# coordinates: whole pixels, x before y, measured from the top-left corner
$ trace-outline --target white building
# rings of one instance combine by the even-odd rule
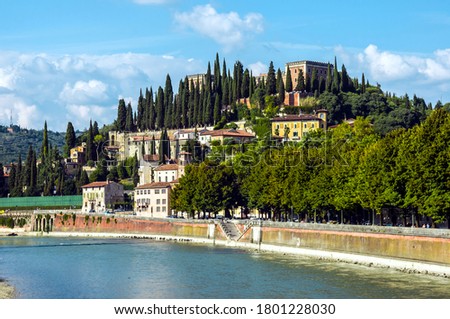
[[[82,186],[82,212],[87,213],[91,212],[100,213],[104,212],[107,208],[114,208],[114,204],[124,202],[124,192],[123,185],[114,182],[108,181],[103,182],[95,182]]]
[[[179,165],[177,164],[164,164],[154,169],[154,181],[157,182],[172,182],[176,180],[180,177],[181,177],[179,173]]]
[[[170,204],[170,198],[171,184],[168,182],[156,182],[142,185],[135,188],[135,193],[134,197],[136,214],[139,216],[160,218],[164,218],[171,215]]]

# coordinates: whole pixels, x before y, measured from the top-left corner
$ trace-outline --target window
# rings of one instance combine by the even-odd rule
[[[305,128],[307,128],[307,124],[305,122],[304,127]]]
[[[161,194],[166,194],[166,189],[162,189],[161,192]]]
[[[313,128],[315,128],[315,124],[314,123],[310,126]]]
[[[162,200],[158,199],[156,201],[157,206],[158,205],[160,205],[160,201]]]
[[[160,206],[157,206],[156,208],[156,212],[160,212],[161,210]]]
[[[164,205],[162,208],[162,212],[166,212],[166,207]]]
[[[294,124],[294,128],[297,128],[297,124]]]
[[[155,194],[160,194],[160,190],[159,189],[155,189]]]
[[[296,131],[293,132],[293,137],[298,137],[298,132]]]
[[[165,182],[168,182],[168,178],[169,177],[165,176]]]
[[[166,199],[162,199],[162,204],[165,205],[166,203]]]

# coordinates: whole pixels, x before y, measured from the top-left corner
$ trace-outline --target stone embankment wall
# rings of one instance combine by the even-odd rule
[[[82,215],[56,214],[53,218],[53,224],[52,231],[61,232],[79,232],[137,234],[145,234],[186,237],[203,238],[213,239],[215,235],[218,240],[225,240],[226,238],[217,228],[215,224],[202,221],[187,221],[172,219],[147,219],[131,217],[120,217],[104,215]],[[210,230],[212,226],[216,231]]]
[[[261,242],[265,244],[295,247],[369,255],[391,258],[402,258],[435,263],[441,263],[450,265],[450,231],[446,230],[399,228],[372,226],[374,227],[360,226],[343,227],[339,225],[314,225],[285,227],[281,228],[279,224],[261,226]]]
[[[255,222],[249,227],[248,221],[240,221],[235,224],[243,235],[238,241],[244,244],[260,244],[289,247],[305,248],[317,250],[333,251],[392,258],[401,258],[450,265],[450,230],[442,229],[427,229],[368,226],[336,225],[314,224]],[[153,235],[203,238],[227,241],[226,236],[217,223],[211,220],[150,219],[131,217],[124,217],[100,215],[81,215],[57,214],[52,216],[53,231],[64,232],[85,232],[135,234],[149,234]]]

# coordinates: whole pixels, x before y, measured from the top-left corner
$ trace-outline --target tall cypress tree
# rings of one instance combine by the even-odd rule
[[[190,115],[189,100],[189,85],[187,76],[182,84],[181,103],[181,115],[182,117],[181,122],[181,126],[182,128],[186,128],[189,126],[191,114]]]
[[[313,92],[313,93],[319,90],[319,84],[318,73],[317,69],[314,68],[312,73],[311,82],[311,92]]]
[[[86,158],[88,161],[93,160],[91,161],[96,161],[96,152],[94,144],[93,128],[92,121],[91,119],[90,124],[88,134],[86,142],[86,148],[87,158]]]
[[[142,89],[140,89],[140,94],[138,99],[137,114],[137,119],[136,123],[137,127],[138,130],[143,131],[145,128],[145,119],[144,115],[145,111],[144,99],[142,91]]]
[[[241,88],[241,96],[244,98],[248,98],[250,93],[250,74],[248,69],[246,68],[243,74],[243,76]]]
[[[296,91],[298,91],[303,92],[305,89],[305,81],[302,68],[301,70],[300,68],[297,80],[297,84],[295,90]]]
[[[274,66],[272,61],[271,61],[269,66],[268,75],[267,73],[266,94],[269,95],[273,95],[277,93],[276,90],[276,76]]]
[[[120,131],[125,131],[126,127],[126,123],[127,113],[126,107],[124,99],[120,99],[119,101],[118,108],[117,126],[117,130]]]
[[[147,125],[148,129],[153,130],[155,129],[156,123],[156,116],[155,105],[153,97],[153,91],[151,87],[148,94],[147,102],[148,106],[148,121]]]
[[[332,77],[331,67],[330,63],[327,64],[327,68],[326,83],[325,82],[326,89],[324,89],[328,92],[331,92],[332,79],[333,75]]]
[[[335,62],[333,74],[333,80],[331,89],[332,93],[337,94],[339,93],[340,89],[340,77],[339,72],[337,68],[337,60],[335,56]]]
[[[221,117],[221,116],[220,98],[218,94],[215,95],[214,110],[214,124],[216,124],[220,121]]]
[[[171,79],[169,74],[167,74],[166,77],[164,92],[164,107],[165,111],[164,120],[164,126],[167,128],[171,128],[172,124],[172,115],[174,106],[173,103],[173,89]]]
[[[43,138],[41,150],[41,154],[42,162],[44,162],[48,155],[49,151],[48,133],[47,130],[47,123],[45,120],[43,134]]]
[[[287,67],[286,76],[286,81],[285,88],[286,92],[292,92],[293,88],[291,74],[289,66]]]
[[[161,130],[164,126],[164,117],[165,113],[164,106],[164,92],[161,86],[158,89],[157,93],[156,102],[156,109],[155,107],[156,113],[156,129]]]
[[[281,70],[278,67],[277,74],[277,79],[276,77],[277,85],[278,103],[278,105],[280,105],[284,103],[285,93],[285,88]]]
[[[134,131],[133,130],[133,112],[132,107],[130,102],[129,102],[126,109],[126,122],[125,131],[130,132]]]
[[[70,149],[76,146],[76,137],[75,133],[74,128],[71,122],[68,122],[66,132],[65,138],[64,155],[66,158],[70,156]]]
[[[361,94],[365,93],[366,89],[366,84],[365,77],[364,73],[362,73],[361,84]]]
[[[350,87],[349,80],[349,79],[344,63],[342,66],[341,73],[341,77],[340,90],[343,92],[348,92]]]

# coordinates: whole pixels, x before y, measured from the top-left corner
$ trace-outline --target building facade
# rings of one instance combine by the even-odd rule
[[[103,182],[95,182],[82,186],[82,198],[83,202],[81,211],[84,213],[102,213],[106,210],[115,207],[113,206],[124,201],[124,190],[123,185],[118,183],[109,181]]]
[[[327,110],[319,110],[313,115],[287,115],[273,118],[271,121],[272,135],[282,137],[286,140],[299,140],[309,132],[316,130],[322,130],[326,131],[327,127]]]
[[[296,87],[300,70],[302,70],[304,78],[306,79],[306,76],[312,77],[313,70],[317,70],[317,75],[318,79],[322,78],[326,79],[327,75],[328,63],[319,62],[305,60],[301,61],[290,62],[286,63],[284,75],[286,76],[288,68],[289,68],[291,75],[292,84],[294,89]],[[333,71],[333,66],[334,65],[330,64],[330,70]]]
[[[161,218],[165,218],[171,214],[170,201],[171,183],[167,182],[155,182],[152,183],[141,185],[135,188],[135,193],[134,197],[136,214],[139,216]]]

